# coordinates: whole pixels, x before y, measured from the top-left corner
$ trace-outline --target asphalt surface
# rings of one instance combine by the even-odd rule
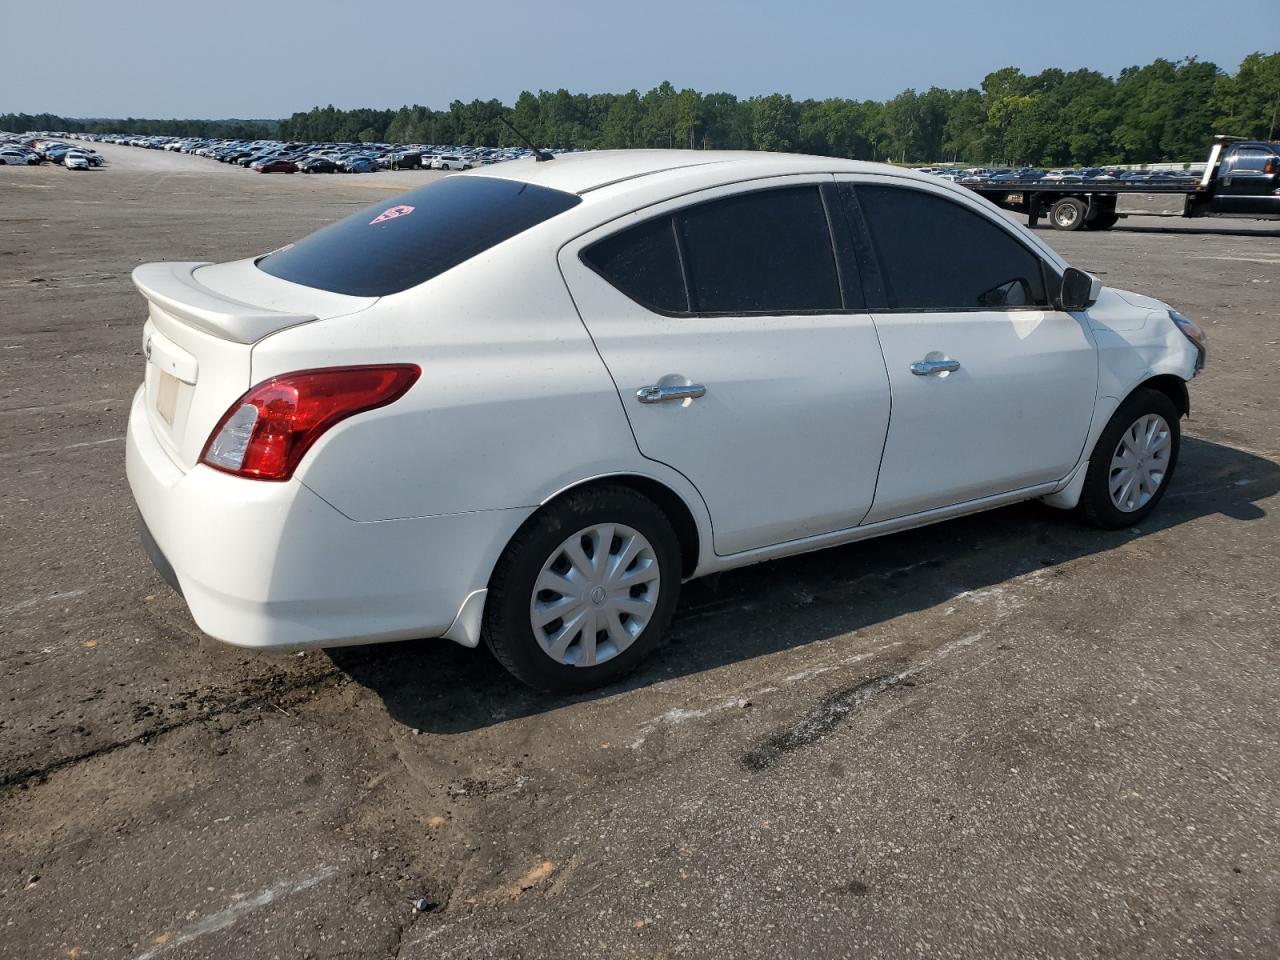
[[[347,177],[261,176],[174,154],[106,147],[106,170],[0,167],[0,958],[24,958],[883,957],[1196,958],[1280,956],[1280,521],[1280,316],[1280,233],[1274,224],[1132,218],[1110,233],[1042,234],[1072,262],[1115,285],[1162,297],[1209,329],[1212,364],[1194,384],[1182,462],[1165,503],[1142,528],[1103,534],[1035,504],[746,570],[687,587],[670,643],[624,686],[574,700],[536,696],[507,677],[487,654],[433,641],[266,658],[204,639],[139,549],[122,460],[127,403],[141,376],[142,301],[127,280],[136,263],[160,259],[229,260],[272,248],[431,173]]]

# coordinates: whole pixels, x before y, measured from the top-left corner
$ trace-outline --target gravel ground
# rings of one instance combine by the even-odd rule
[[[1212,365],[1195,383],[1180,472],[1163,506],[1142,528],[1103,534],[1034,504],[742,571],[687,588],[669,645],[626,685],[576,699],[541,698],[516,685],[484,654],[433,641],[272,657],[248,654],[204,639],[138,547],[121,446],[128,400],[140,378],[143,305],[127,280],[136,263],[160,259],[231,259],[266,250],[433,173],[266,177],[174,154],[104,146],[105,170],[0,167],[0,710],[0,958],[29,958],[876,957],[1280,957],[1280,673],[1280,424],[1280,233],[1273,224],[1132,217],[1111,233],[1043,234],[1070,260],[1113,284],[1162,297],[1209,329]]]

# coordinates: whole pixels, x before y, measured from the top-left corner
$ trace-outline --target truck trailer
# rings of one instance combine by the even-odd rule
[[[1150,180],[1122,180],[1103,178],[1067,180],[988,178],[960,180],[961,184],[1004,208],[1025,213],[1032,228],[1044,215],[1056,230],[1111,229],[1124,215],[1116,210],[1121,196],[1163,194],[1183,196],[1182,217],[1240,217],[1258,219],[1280,219],[1280,144],[1219,135],[1214,138],[1204,170],[1198,179],[1191,173],[1185,178],[1154,178]]]

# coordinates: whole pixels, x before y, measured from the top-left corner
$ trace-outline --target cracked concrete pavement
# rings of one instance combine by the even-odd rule
[[[431,173],[269,178],[174,154],[104,147],[111,166],[82,175],[52,168],[0,168],[0,704],[0,958],[547,957],[1280,957],[1280,752],[1277,748],[1280,639],[1280,385],[1280,230],[1273,224],[1132,217],[1110,234],[1043,233],[1068,259],[1108,282],[1166,299],[1210,331],[1211,367],[1194,383],[1182,463],[1166,502],[1141,528],[1104,534],[1031,504],[689,584],[668,645],[626,684],[577,699],[546,698],[516,685],[486,654],[432,641],[268,658],[204,639],[138,547],[122,460],[126,406],[140,376],[142,303],[127,281],[133,265],[153,259],[232,259],[274,247]]]

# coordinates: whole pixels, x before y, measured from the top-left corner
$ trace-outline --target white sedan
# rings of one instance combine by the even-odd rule
[[[931,176],[851,161],[760,153],[623,151],[523,160],[434,181],[266,255],[229,263],[150,263],[133,272],[150,310],[143,332],[146,380],[132,401],[126,466],[152,560],[184,596],[199,627],[223,642],[266,649],[437,637],[474,647],[483,638],[518,677],[544,690],[581,690],[612,681],[634,667],[668,628],[682,580],[1037,498],[1107,528],[1137,524],[1156,506],[1172,480],[1190,381],[1205,360],[1202,330],[1156,299],[1104,287],[974,194]]]

